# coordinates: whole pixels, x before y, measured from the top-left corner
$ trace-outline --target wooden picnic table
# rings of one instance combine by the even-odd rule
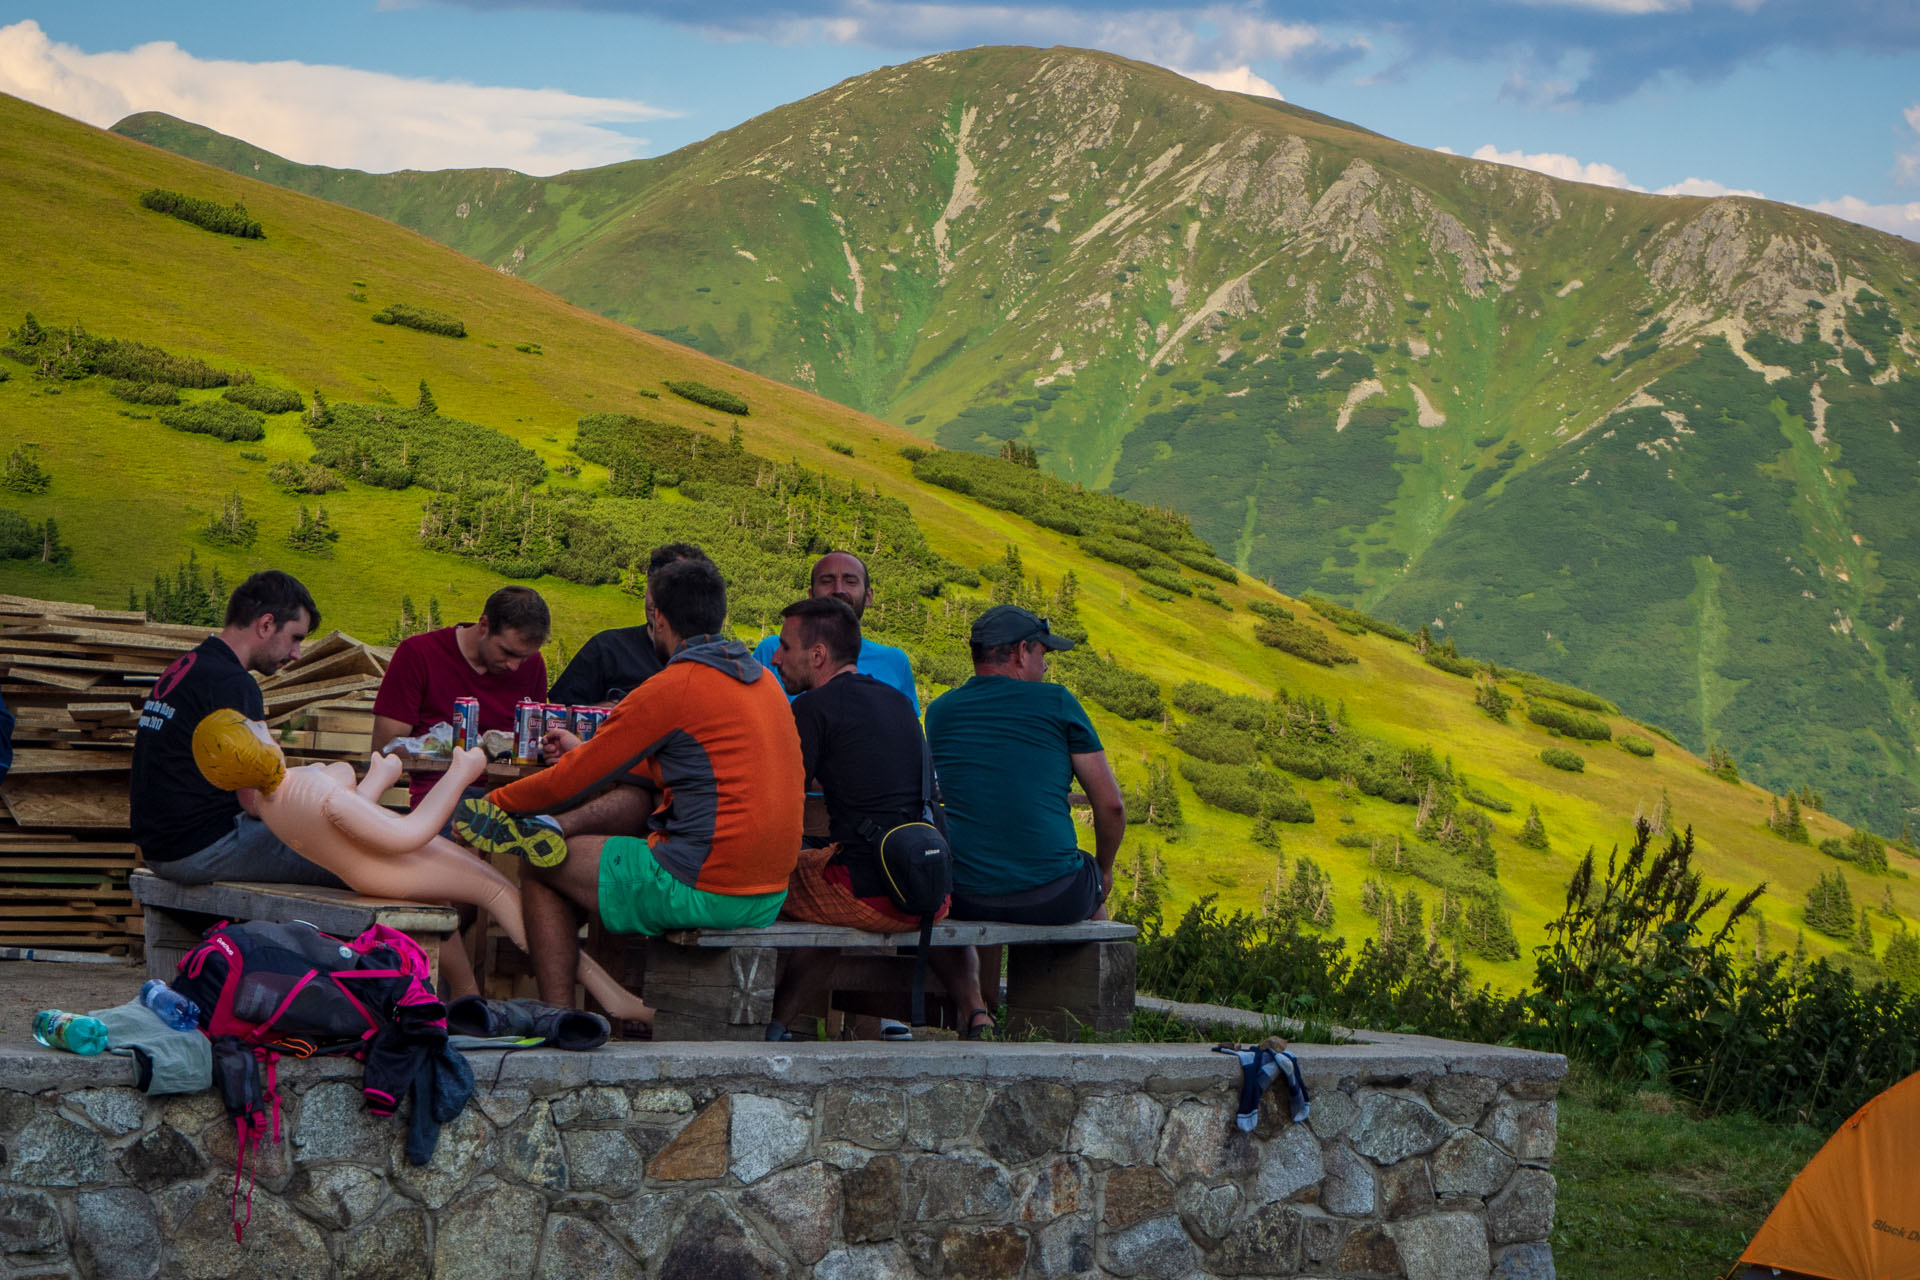
[[[486,766],[482,778],[504,782],[515,780],[540,771],[548,766],[541,764],[522,764],[510,761],[490,761]],[[407,774],[440,774],[446,772],[450,765],[450,759],[439,757],[413,757],[400,752]]]

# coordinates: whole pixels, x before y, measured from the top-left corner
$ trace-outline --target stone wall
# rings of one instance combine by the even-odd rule
[[[1193,1045],[627,1045],[576,1056],[550,1051],[472,1055],[481,1091],[424,1168],[406,1164],[400,1123],[366,1116],[351,1062],[287,1062],[280,1073],[288,1141],[260,1148],[250,1224],[239,1246],[229,1225],[234,1135],[214,1094],[151,1100],[127,1087],[128,1064],[27,1049],[0,1052],[0,1274],[9,1277],[486,1277],[884,1280],[889,1277],[1288,1276],[1530,1280],[1549,1276],[1558,1057],[1409,1038],[1298,1049],[1314,1101],[1309,1122],[1291,1124],[1270,1097],[1253,1134],[1231,1124],[1240,1078],[1236,1061]]]

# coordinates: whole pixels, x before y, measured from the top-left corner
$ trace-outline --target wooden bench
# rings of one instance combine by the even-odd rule
[[[361,896],[348,890],[282,883],[222,881],[196,886],[173,883],[143,868],[130,871],[128,885],[143,911],[147,973],[151,977],[172,978],[183,955],[200,942],[206,928],[221,920],[285,923],[303,921],[339,938],[352,939],[377,922],[400,931],[415,939],[428,954],[436,992],[439,988],[439,948],[446,937],[458,930],[458,914],[453,908],[402,900]]]
[[[918,932],[880,934],[803,922],[781,921],[762,929],[673,931],[649,942],[645,998],[656,1008],[655,1040],[759,1040],[770,1018],[782,950],[830,947],[873,953],[842,955],[835,989],[889,990],[899,994],[903,1017],[912,962],[896,952],[918,945]],[[1035,926],[977,922],[942,923],[933,927],[932,946],[1005,946],[1008,1034],[1037,1029],[1059,1039],[1073,1039],[1083,1027],[1100,1033],[1121,1030],[1129,1023],[1135,1001],[1135,926],[1101,920],[1061,926]],[[929,974],[929,993],[941,989]]]

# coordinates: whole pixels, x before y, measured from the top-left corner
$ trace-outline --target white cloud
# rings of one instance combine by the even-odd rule
[[[1565,180],[1637,191],[1645,189],[1630,182],[1622,171],[1611,165],[1598,162],[1582,162],[1571,156],[1559,153],[1526,153],[1519,151],[1501,151],[1489,143],[1472,152],[1472,158],[1532,170]]]
[[[1853,196],[1845,196],[1838,199],[1808,203],[1804,207],[1904,237],[1910,240],[1920,241],[1920,202],[1897,204],[1872,204]]]
[[[145,44],[123,52],[91,53],[51,41],[32,19],[0,28],[0,90],[104,128],[134,111],[161,111],[231,135],[297,161],[381,172],[402,168],[505,167],[540,175],[632,159],[646,143],[607,126],[669,117],[678,114],[634,100],[584,97],[557,90],[470,85],[289,61],[256,63],[198,58],[168,41]]]
[[[1218,90],[1263,96],[1285,101],[1283,93],[1269,81],[1252,72],[1250,66],[1242,65],[1207,71],[1188,70],[1175,68],[1181,75]]]
[[[1907,108],[1903,114],[1906,122],[1916,136],[1908,145],[1915,146],[1915,150],[1897,152],[1895,162],[1895,175],[1897,180],[1904,183],[1920,180],[1920,103]]]
[[[1656,194],[1663,195],[1711,197],[1735,196],[1765,199],[1763,193],[1750,189],[1731,188],[1716,180],[1689,176],[1681,182],[1657,189]]]

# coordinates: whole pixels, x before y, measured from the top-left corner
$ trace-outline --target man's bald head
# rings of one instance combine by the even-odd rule
[[[857,617],[862,617],[873,597],[866,564],[856,555],[843,551],[832,551],[821,557],[815,564],[812,571],[809,594],[814,597],[832,597],[840,599],[852,607]]]

